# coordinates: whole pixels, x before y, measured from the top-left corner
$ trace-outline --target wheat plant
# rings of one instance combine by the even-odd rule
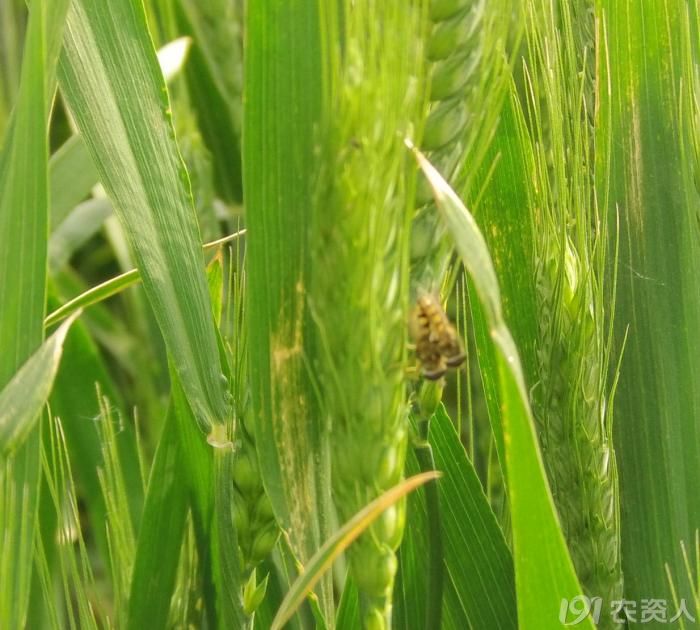
[[[686,0],[401,0],[30,0],[0,0],[0,628],[186,628],[379,630],[613,628],[648,624],[691,629],[699,620],[700,315],[698,218],[700,214],[700,9]]]

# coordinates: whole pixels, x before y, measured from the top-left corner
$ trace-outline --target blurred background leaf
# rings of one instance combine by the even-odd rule
[[[7,385],[17,370],[41,344],[43,337],[43,319],[46,307],[47,248],[49,211],[47,130],[51,103],[55,89],[55,71],[68,2],[64,0],[48,3],[38,0],[33,5],[27,28],[21,72],[14,113],[5,124],[4,137],[0,158],[0,319],[0,389]],[[0,626],[23,627],[26,621],[32,571],[32,556],[39,498],[41,437],[38,426],[29,435],[23,446],[0,466],[0,529],[3,533],[3,552],[0,564],[0,582],[6,586],[0,594]],[[9,108],[16,77],[4,75],[3,107]],[[19,69],[16,62],[19,47],[9,39],[10,71]],[[18,20],[8,20],[8,26],[23,24],[18,14]],[[19,10],[18,4],[12,3],[12,10]]]
[[[69,329],[79,314],[78,312],[64,322],[50,338],[45,341],[17,371],[9,382],[0,391],[0,456],[5,456],[19,449],[32,430],[49,395],[59,366],[63,348],[63,344]]]

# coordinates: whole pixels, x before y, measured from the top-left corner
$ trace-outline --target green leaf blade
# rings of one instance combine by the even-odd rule
[[[626,341],[615,402],[614,433],[621,491],[622,559],[627,599],[652,597],[673,600],[666,574],[667,566],[678,598],[694,601],[681,551],[681,542],[691,545],[700,526],[700,495],[697,490],[697,472],[700,467],[700,435],[699,431],[700,387],[696,376],[700,367],[700,284],[697,271],[700,265],[697,225],[700,200],[693,170],[697,173],[697,119],[697,76],[697,57],[692,58],[692,29],[697,29],[697,13],[691,17],[691,3],[599,2],[604,21],[607,46],[600,57],[608,89],[601,92],[601,120],[598,141],[605,146],[609,159],[610,187],[603,190],[613,230],[619,229],[619,253],[615,321],[617,346]]]
[[[171,406],[164,428],[164,434],[160,440],[149,481],[143,517],[139,533],[135,564],[133,569],[128,608],[127,628],[137,630],[141,628],[166,628],[167,624],[187,518],[189,495],[187,485],[182,482],[181,475],[184,465],[181,445],[174,411]]]
[[[443,599],[443,627],[448,628],[518,628],[513,560],[498,523],[489,505],[476,472],[442,404],[431,420],[430,438],[436,469],[444,473],[438,483],[444,554],[445,588]],[[428,515],[425,502],[420,491],[409,498],[407,535],[400,549],[400,579],[397,585],[395,628],[410,628],[415,619],[424,619],[425,577],[428,540],[425,533]],[[409,454],[406,471],[410,474],[419,468],[414,454]]]
[[[497,378],[501,404],[503,451],[498,455],[506,465],[507,485],[513,524],[514,557],[519,628],[560,628],[559,607],[562,599],[570,599],[580,594],[581,590],[560,526],[544,470],[518,352],[503,318],[499,287],[494,267],[485,241],[474,220],[457,196],[436,170],[419,152],[415,151],[420,166],[433,188],[436,204],[455,242],[456,249],[469,273],[482,306],[495,350],[498,374],[490,376]],[[589,618],[581,621],[581,627],[593,628]]]
[[[314,135],[320,121],[321,95],[321,54],[319,8],[316,3],[289,3],[284,0],[274,0],[266,4],[252,3],[247,10],[243,164],[244,197],[246,201],[248,282],[247,286],[248,314],[250,325],[250,382],[256,426],[256,441],[264,483],[280,525],[289,532],[294,552],[303,563],[311,557],[328,534],[328,466],[322,446],[323,436],[305,358],[314,354],[308,332],[311,328],[306,296],[311,266],[308,228],[314,197],[315,166]],[[331,587],[324,579],[320,599],[325,613],[332,619]],[[309,522],[308,514],[317,515]]]
[[[48,224],[48,155],[47,126],[50,102],[54,92],[54,75],[68,1],[47,2],[38,0],[32,3],[24,50],[19,90],[13,114],[6,129],[0,160],[0,349],[0,388],[6,386],[17,370],[42,343],[43,327],[39,323],[44,316],[46,304],[46,271]],[[0,591],[0,626],[25,627],[29,599],[33,549],[38,510],[41,436],[37,429],[27,435],[23,446],[0,466],[0,530],[3,536],[3,551],[0,563],[0,583],[6,586]],[[21,422],[26,428],[32,420]]]
[[[46,298],[46,243],[48,235],[48,191],[47,172],[48,150],[45,131],[47,123],[46,98],[44,80],[44,55],[45,39],[42,25],[45,9],[43,2],[38,2],[30,20],[20,90],[14,116],[8,130],[0,159],[0,302],[0,346],[3,350],[0,366],[0,385],[5,385],[19,366],[41,343],[43,332],[37,325],[38,318],[43,318]]]
[[[38,416],[50,393],[59,365],[64,341],[70,327],[80,313],[76,313],[62,324],[57,330],[20,368],[12,379],[0,392],[0,454],[5,455],[17,449],[31,431]]]
[[[123,0],[107,3],[84,0],[72,4],[68,17],[60,73],[61,87],[104,185],[125,228],[156,318],[200,427],[206,431],[214,424],[220,424],[228,413],[207,289],[199,233],[192,202],[188,176],[175,142],[166,89],[146,27],[142,6]]]
[[[407,494],[424,484],[439,478],[441,473],[434,471],[417,474],[404,480],[378,497],[359,512],[332,535],[309,561],[304,571],[295,581],[283,601],[271,626],[272,630],[280,630],[293,614],[314,585],[332,565],[334,560],[376,520],[385,510]]]

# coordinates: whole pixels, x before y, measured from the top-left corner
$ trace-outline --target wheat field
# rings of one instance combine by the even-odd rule
[[[180,628],[389,630],[698,627],[700,611],[700,5],[686,0],[0,0],[0,629]]]

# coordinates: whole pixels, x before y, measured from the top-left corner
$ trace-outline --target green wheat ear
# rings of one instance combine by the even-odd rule
[[[315,369],[321,399],[319,404],[330,426],[334,500],[343,523],[376,497],[402,479],[407,439],[406,360],[406,325],[408,309],[408,232],[411,210],[413,168],[402,141],[420,116],[413,76],[418,62],[418,44],[406,52],[406,42],[420,42],[421,12],[417,3],[379,3],[361,0],[343,14],[344,45],[342,51],[332,39],[332,85],[326,110],[329,114],[323,130],[322,173],[313,225],[314,265],[308,299],[321,339],[321,357]],[[401,540],[404,524],[404,501],[388,509],[378,521],[349,548],[349,567],[360,592],[364,628],[389,628],[391,624],[391,598],[397,563],[395,552]]]
[[[608,297],[615,289],[606,285],[608,241],[607,218],[600,214],[595,190],[594,97],[596,77],[594,73],[595,45],[593,2],[585,0],[559,4],[555,14],[531,14],[530,65],[531,94],[540,95],[537,103],[531,95],[531,133],[534,137],[533,179],[536,186],[533,220],[536,263],[536,290],[540,314],[537,347],[539,382],[533,390],[533,403],[546,471],[574,565],[585,593],[608,602],[621,598],[623,578],[621,568],[617,476],[611,430],[612,392],[608,379],[610,354]],[[598,627],[609,628],[617,625],[605,614]]]
[[[425,38],[426,82],[428,89],[428,107],[418,144],[420,149],[460,196],[470,189],[496,126],[510,76],[509,62],[505,51],[506,41],[519,29],[513,29],[510,22],[513,10],[510,0],[434,0],[428,4],[428,31]],[[416,199],[417,212],[412,229],[411,259],[414,290],[421,285],[435,291],[443,284],[452,251],[432,202],[432,193],[424,177],[418,176]]]
[[[425,122],[421,146],[426,155],[447,180],[453,182],[464,163],[469,122],[473,119],[472,113],[474,96],[478,89],[484,54],[484,4],[479,0],[437,0],[430,3],[430,30],[426,44],[427,70],[430,85],[428,114]],[[433,290],[440,287],[447,270],[451,249],[432,202],[432,193],[424,177],[418,179],[417,198],[418,211],[413,225],[411,247],[412,272],[416,286],[423,285]]]
[[[266,592],[268,576],[258,577],[259,566],[269,555],[279,539],[280,529],[274,515],[272,504],[264,488],[258,455],[256,449],[256,426],[250,398],[248,368],[248,325],[245,304],[246,277],[244,269],[244,259],[238,245],[230,252],[229,269],[224,312],[225,320],[224,328],[230,335],[231,347],[227,348],[232,368],[231,397],[235,405],[235,426],[227,427],[233,432],[238,451],[232,465],[233,501],[232,516],[238,542],[238,554],[243,584],[241,594],[244,612],[252,619],[255,612],[262,602]],[[234,261],[241,261],[241,268],[234,269]]]

